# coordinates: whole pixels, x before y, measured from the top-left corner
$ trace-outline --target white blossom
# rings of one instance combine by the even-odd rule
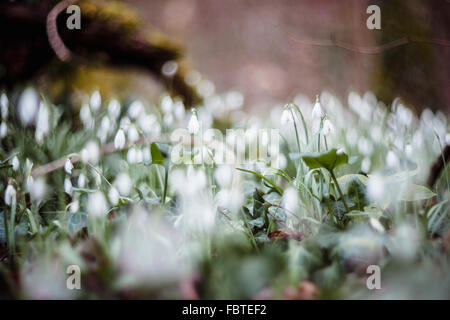
[[[78,178],[78,187],[81,188],[85,188],[86,182],[86,176],[82,173],[81,173]]]
[[[137,101],[132,102],[129,107],[128,110],[128,115],[132,120],[138,119],[145,110],[143,103],[139,100],[135,100]]]
[[[20,166],[20,162],[17,156],[14,156],[11,162],[12,163],[12,167],[14,171],[18,171],[18,170]]]
[[[81,152],[81,158],[84,163],[90,162],[92,164],[96,164],[99,160],[100,154],[100,150],[98,145],[95,141],[91,140],[87,142],[85,146]]]
[[[323,124],[322,133],[324,136],[328,136],[331,132],[332,135],[334,132],[334,127],[330,120],[326,118]]]
[[[191,117],[188,124],[188,129],[189,133],[194,135],[198,133],[200,126],[197,116],[196,110],[194,109]]]
[[[319,98],[317,95],[316,100],[316,101],[313,108],[312,113],[312,118],[319,119],[321,119],[324,115],[324,113],[321,104],[319,100]]]
[[[132,182],[130,177],[127,173],[121,172],[117,177],[115,181],[115,185],[122,196],[127,196],[130,194],[132,187]]]
[[[125,135],[123,129],[119,129],[116,134],[114,140],[114,145],[116,149],[123,149],[125,145],[126,141]]]
[[[65,166],[64,164],[64,169],[67,174],[72,174],[72,170],[74,167],[70,159],[66,159]]]
[[[72,184],[70,178],[66,177],[64,181],[64,189],[65,193],[69,194],[70,196],[72,192]]]
[[[128,139],[130,142],[135,142],[139,140],[139,134],[135,126],[133,125],[128,129],[127,133]]]
[[[6,123],[4,122],[3,121],[0,125],[0,138],[2,138],[6,137],[8,129]]]
[[[112,120],[116,120],[119,116],[121,111],[121,106],[118,100],[114,99],[113,99],[109,102],[108,109],[108,113]]]
[[[101,96],[99,91],[97,90],[91,94],[89,102],[91,107],[94,112],[98,111],[101,105]]]
[[[1,113],[1,117],[4,121],[5,120],[8,118],[9,110],[9,101],[7,95],[4,93],[2,93],[0,97]]]
[[[92,215],[94,217],[102,217],[106,215],[108,209],[108,205],[104,195],[101,191],[96,191],[93,193],[89,194],[88,201],[88,214]]]
[[[108,198],[111,204],[115,206],[116,205],[118,204],[120,199],[120,195],[118,191],[115,187],[111,187],[108,192]]]
[[[47,186],[45,181],[44,178],[40,177],[41,178],[38,178],[32,182],[30,190],[30,194],[33,199],[37,201],[39,201],[43,200],[46,194],[47,190]]]
[[[25,89],[21,95],[19,99],[18,105],[19,115],[21,121],[23,125],[28,125],[32,123],[35,118],[37,112],[39,107],[39,96],[35,89],[30,87]]]
[[[6,189],[5,192],[5,199],[4,197],[5,202],[8,206],[12,206],[11,205],[14,197],[15,199],[16,195],[16,191],[15,188],[11,185],[9,184]]]
[[[285,109],[284,109],[281,116],[281,125],[284,126],[290,124],[294,122],[294,119],[293,119],[291,110]]]

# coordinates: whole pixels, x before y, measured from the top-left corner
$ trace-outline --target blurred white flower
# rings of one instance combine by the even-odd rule
[[[364,137],[360,137],[359,141],[358,142],[358,148],[360,153],[366,156],[370,156],[373,151],[373,145],[368,139]]]
[[[4,200],[7,205],[10,206],[11,206],[13,198],[15,199],[16,195],[16,191],[14,187],[13,186],[9,184],[6,189],[5,192]]]
[[[192,114],[187,127],[190,134],[196,135],[198,133],[200,126],[197,116],[196,110],[194,108],[192,111]]]
[[[131,142],[135,142],[139,140],[139,135],[138,131],[134,125],[130,126],[127,132],[128,140]]]
[[[104,195],[101,191],[96,191],[93,193],[89,194],[88,201],[88,213],[94,217],[102,217],[106,215],[108,209],[108,205]]]
[[[159,128],[157,133],[156,131],[155,133],[155,128],[160,126],[155,115],[153,114],[145,114],[138,118],[137,121],[139,127],[144,133],[148,134],[152,133],[154,135],[158,135],[159,133]]]
[[[387,166],[393,168],[398,167],[400,163],[398,158],[396,154],[392,151],[391,150],[387,153],[386,158],[386,162]]]
[[[227,93],[225,99],[226,99],[226,103],[229,109],[234,110],[236,110],[242,108],[244,101],[244,96],[238,91],[231,91]]]
[[[93,126],[94,120],[92,116],[91,109],[90,111],[89,105],[85,104],[81,107],[79,117],[85,128],[89,128]]]
[[[319,96],[317,94],[316,99],[316,101],[313,108],[312,113],[312,118],[319,119],[321,119],[324,115],[324,113],[321,104],[319,100]]]
[[[388,245],[388,249],[392,254],[393,257],[402,260],[407,261],[411,261],[416,256],[421,240],[420,234],[417,229],[414,228],[408,224],[404,223],[396,227],[393,237]]]
[[[108,197],[111,204],[115,206],[119,203],[120,197],[120,195],[118,191],[115,187],[111,187],[108,192]]]
[[[38,113],[37,118],[35,135],[36,139],[39,143],[43,143],[43,138],[47,135],[49,131],[50,119],[50,112],[48,106],[43,102],[40,103],[40,104]]]
[[[29,175],[26,180],[26,181],[25,185],[26,184],[25,188],[27,192],[31,193],[32,188],[34,181],[33,177],[30,175]]]
[[[47,190],[47,186],[44,178],[40,177],[39,177],[31,183],[30,194],[32,199],[39,201],[43,200],[46,195]]]
[[[123,149],[125,145],[126,141],[125,135],[123,129],[119,129],[116,134],[114,140],[114,147],[117,149]]]
[[[96,90],[91,94],[89,102],[91,107],[94,112],[98,111],[101,105],[101,96],[99,91],[97,90]]]
[[[114,99],[113,99],[109,102],[108,109],[108,113],[112,120],[116,120],[119,116],[121,111],[121,106],[118,100]]]
[[[20,166],[20,162],[17,156],[14,156],[11,162],[12,166],[12,168],[14,171],[18,171],[18,170]]]
[[[326,118],[323,124],[322,133],[324,136],[328,136],[331,132],[332,135],[334,132],[334,127],[330,120]]]
[[[294,119],[293,119],[291,110],[285,109],[284,109],[281,116],[281,125],[284,126],[294,123]]]
[[[215,197],[218,205],[231,211],[231,212],[235,212],[239,210],[241,208],[244,198],[243,194],[241,190],[234,188],[230,188],[232,189],[223,189],[218,192]]]
[[[143,103],[139,100],[134,100],[130,105],[128,109],[128,115],[132,120],[138,119],[145,110]]]
[[[294,212],[294,214],[297,210],[299,205],[299,201],[298,192],[295,188],[291,187],[289,187],[284,191],[282,201],[284,207],[287,211]]]
[[[92,164],[97,164],[99,160],[100,154],[100,150],[98,145],[96,141],[91,140],[87,142],[85,146],[81,152],[81,158],[84,164],[88,162]]]
[[[173,102],[170,96],[168,95],[166,95],[162,98],[161,103],[161,109],[165,114],[170,113],[172,112],[173,108]]]
[[[368,173],[370,171],[371,165],[371,161],[369,157],[364,157],[364,158],[361,163],[361,170],[366,173]]]
[[[27,125],[31,124],[35,117],[39,107],[39,96],[35,89],[28,87],[22,93],[19,99],[18,105],[19,115],[21,121],[23,125]]]
[[[385,181],[383,177],[377,174],[373,174],[375,175],[370,175],[368,181],[367,186],[367,190],[369,198],[373,201],[381,202],[385,200],[386,192],[386,186]]]
[[[72,170],[74,167],[70,159],[68,158],[65,163],[64,168],[65,172],[70,175],[71,173],[72,175]]]
[[[132,147],[128,149],[127,155],[127,159],[128,163],[132,164],[137,163],[137,155],[136,148]]]
[[[385,231],[384,227],[383,226],[378,220],[372,217],[370,219],[370,224],[374,229],[380,233],[384,233]]]
[[[215,171],[214,175],[216,180],[218,184],[221,188],[226,188],[231,186],[233,175],[233,169],[228,165],[219,165]]]
[[[73,214],[78,212],[80,207],[79,201],[80,200],[76,199],[70,203],[68,207],[69,207],[69,212]]]
[[[64,189],[65,193],[69,194],[70,196],[72,193],[72,184],[70,178],[66,177],[64,181]]]
[[[85,188],[86,182],[86,176],[82,173],[81,173],[78,178],[78,187],[81,188]]]
[[[0,125],[0,138],[2,138],[6,137],[8,129],[6,123],[4,122],[3,121]]]
[[[3,92],[0,97],[1,118],[4,120],[6,120],[8,116],[9,112],[9,101],[7,95]]]
[[[175,102],[174,107],[174,113],[175,117],[177,120],[181,120],[184,118],[185,112],[185,107],[183,103],[183,102],[178,100],[178,101]]]
[[[130,176],[126,173],[122,172],[116,177],[115,184],[121,196],[127,196],[130,194],[132,187],[132,182]]]
[[[163,75],[167,77],[171,77],[175,75],[178,69],[178,65],[176,61],[172,60],[169,60],[163,64],[161,71]]]

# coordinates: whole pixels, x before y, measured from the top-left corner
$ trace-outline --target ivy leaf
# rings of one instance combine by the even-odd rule
[[[349,163],[349,158],[347,154],[343,153],[338,153],[336,148],[324,153],[306,153],[301,155],[301,157],[306,164],[310,169],[323,168],[328,169],[326,170],[331,171],[335,168],[341,165]]]

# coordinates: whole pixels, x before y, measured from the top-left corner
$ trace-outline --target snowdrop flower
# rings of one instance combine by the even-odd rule
[[[19,116],[21,121],[23,125],[27,125],[31,124],[35,117],[39,107],[39,98],[38,94],[35,89],[30,87],[25,89],[21,95],[18,102]]]
[[[114,145],[116,149],[123,149],[125,145],[126,141],[125,135],[123,129],[119,129],[116,134],[114,140]]]
[[[98,111],[101,105],[101,96],[99,91],[97,90],[91,94],[89,102],[91,107],[94,112]]]
[[[108,192],[108,198],[111,204],[115,206],[116,205],[118,204],[120,199],[120,195],[118,191],[115,187],[111,187]]]
[[[173,102],[170,96],[168,95],[166,95],[162,98],[161,103],[161,110],[166,114],[171,113],[173,109]]]
[[[173,124],[174,120],[174,118],[172,114],[170,113],[166,114],[164,114],[163,119],[164,124],[168,126],[171,126]]]
[[[91,111],[88,105],[86,104],[85,104],[81,107],[79,117],[85,128],[91,127],[93,124],[93,119]]]
[[[393,151],[389,151],[386,156],[386,160],[387,166],[391,167],[395,167],[399,166],[399,160],[395,153]]]
[[[13,200],[16,196],[16,192],[15,188],[11,185],[9,184],[6,189],[5,192],[5,199],[4,197],[5,203],[9,206],[11,206]]]
[[[27,192],[31,193],[32,188],[34,181],[33,177],[30,175],[29,175],[26,180],[26,187],[25,187]]]
[[[382,176],[375,174],[376,175],[371,175],[368,180],[367,187],[367,191],[370,199],[373,201],[381,202],[385,197],[385,191],[386,187],[385,182]]]
[[[369,172],[371,165],[371,161],[369,157],[365,157],[362,162],[361,165],[361,169],[362,171],[367,173],[368,172]]]
[[[96,191],[96,192],[89,194],[88,201],[88,213],[94,217],[102,217],[106,214],[108,209],[108,205],[104,195],[101,191]]]
[[[121,106],[118,100],[114,99],[113,99],[109,102],[108,107],[108,113],[112,120],[116,120],[119,116],[121,111]]]
[[[198,133],[200,126],[197,115],[197,113],[196,109],[193,109],[192,111],[192,115],[189,121],[188,126],[188,130],[190,134],[194,135]]]
[[[380,233],[384,233],[385,231],[385,230],[382,224],[376,219],[371,217],[369,221],[370,221],[370,225],[377,231]]]
[[[131,142],[135,142],[139,140],[139,134],[135,126],[133,125],[127,130],[128,140]]]
[[[32,198],[37,201],[39,201],[43,200],[46,194],[47,188],[46,182],[45,182],[44,178],[37,178],[37,179],[33,181],[31,185],[30,192],[31,198]]]
[[[14,171],[18,171],[19,167],[20,167],[20,163],[18,157],[16,156],[14,156],[11,163],[12,163],[12,167]]]
[[[325,120],[323,124],[322,133],[324,136],[328,136],[330,133],[334,133],[334,127],[330,120],[326,119]]]
[[[450,145],[450,133],[447,133],[445,136],[445,141],[446,145]]]
[[[281,125],[284,126],[285,126],[294,122],[293,116],[292,115],[292,111],[288,109],[284,109],[281,116]]]
[[[132,186],[132,182],[130,176],[126,173],[121,172],[117,177],[115,181],[115,185],[122,196],[127,196],[130,194]]]
[[[319,119],[321,119],[324,115],[324,113],[321,104],[319,100],[319,96],[317,94],[316,99],[316,101],[312,111],[312,118]]]
[[[80,200],[76,199],[70,203],[68,207],[69,208],[69,212],[73,214],[77,212],[78,212],[78,211],[80,207],[79,201]]]
[[[405,147],[405,152],[408,157],[411,157],[413,152],[413,148],[412,148],[411,144],[407,144]]]
[[[6,137],[7,133],[7,126],[5,122],[2,122],[0,125],[0,138],[2,138]]]
[[[82,173],[81,173],[78,178],[78,187],[81,188],[85,188],[86,182],[86,176]]]
[[[373,151],[373,146],[371,142],[367,139],[365,137],[361,137],[358,142],[358,148],[360,153],[364,155],[369,156]]]
[[[221,188],[226,188],[231,186],[233,175],[233,171],[231,167],[227,165],[220,165],[215,171],[214,175],[216,180],[218,184]]]
[[[64,181],[64,190],[66,194],[67,192],[67,194],[71,195],[72,191],[72,184],[69,178],[67,176]]]
[[[128,110],[128,116],[133,120],[138,118],[144,110],[145,109],[143,103],[139,100],[135,100],[137,101],[132,102],[129,107]]]
[[[50,112],[47,106],[44,102],[41,102],[40,105],[37,117],[35,136],[37,141],[41,144],[43,142],[43,138],[48,134],[49,130],[50,116]]]
[[[234,188],[230,189],[224,189],[219,191],[215,197],[218,205],[225,208],[229,209],[231,212],[235,212],[241,208],[244,198],[242,191]]]
[[[3,120],[7,119],[9,112],[8,105],[9,107],[9,101],[7,95],[4,93],[2,93],[0,97],[1,113],[1,117]]]
[[[283,198],[282,200],[284,207],[287,211],[294,212],[296,212],[298,208],[299,203],[298,192],[297,190],[291,187],[288,187],[283,194]]]
[[[240,109],[243,105],[244,101],[244,97],[240,92],[236,91],[231,91],[227,93],[226,98],[226,103],[229,109],[234,110]]]
[[[71,173],[72,175],[72,170],[74,167],[70,159],[66,159],[66,161],[64,167],[65,172],[70,175]]]
[[[420,245],[422,239],[419,231],[408,224],[404,223],[396,229],[391,241],[388,245],[388,250],[392,252],[392,256],[398,259],[405,261],[411,261],[416,255]]]
[[[176,101],[174,105],[174,113],[175,117],[177,120],[181,120],[184,118],[185,112],[185,107],[182,101]]]
[[[137,122],[140,129],[146,134],[150,134],[154,130],[155,126],[159,126],[158,122],[157,124],[157,119],[155,115],[153,114],[145,114],[137,119]]]
[[[81,158],[84,163],[90,162],[91,164],[95,164],[99,161],[100,151],[98,144],[94,141],[92,140],[87,142],[85,146],[81,152]]]
[[[132,164],[137,163],[137,153],[135,148],[133,147],[131,148],[129,148],[127,154],[127,159],[128,163]]]

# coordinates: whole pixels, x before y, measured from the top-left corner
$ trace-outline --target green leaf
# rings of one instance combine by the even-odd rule
[[[407,185],[405,190],[400,194],[400,200],[407,201],[413,201],[426,200],[432,198],[437,195],[432,191],[424,186],[413,184],[409,184],[411,185]]]
[[[236,168],[237,170],[253,174],[254,175],[263,180],[273,187],[274,191],[276,191],[278,194],[282,195],[283,193],[282,189],[278,186],[272,181],[259,173],[258,173],[254,171],[241,168]]]
[[[337,153],[337,149],[333,149],[329,151],[324,153],[306,153],[301,155],[301,157],[306,164],[310,169],[323,168],[328,169],[326,170],[331,171],[335,168],[339,166],[344,164],[348,164],[349,158],[347,154],[343,153]]]
[[[152,143],[151,146],[151,158],[152,156],[151,164],[155,164],[164,165],[165,159],[165,158],[159,147],[156,143]]]

